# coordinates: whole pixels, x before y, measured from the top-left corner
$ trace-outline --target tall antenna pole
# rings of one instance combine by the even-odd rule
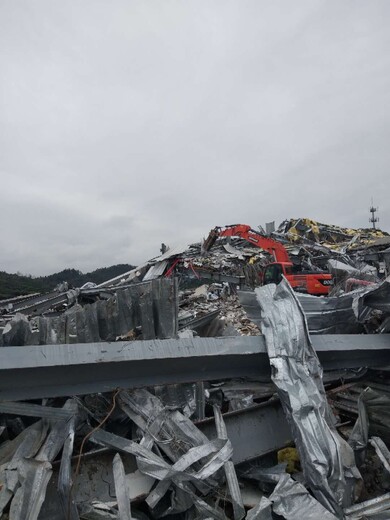
[[[372,198],[371,200],[371,206],[369,210],[371,214],[369,221],[372,225],[373,229],[376,229],[376,223],[379,222],[379,217],[376,217],[375,214],[379,209],[378,207],[374,207],[373,200]]]

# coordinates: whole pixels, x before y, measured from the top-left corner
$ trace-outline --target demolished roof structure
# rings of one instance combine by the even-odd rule
[[[12,520],[155,519],[331,519],[390,518],[390,422],[388,410],[390,400],[390,285],[387,235],[373,230],[347,230],[302,219],[285,221],[272,236],[284,243],[294,263],[332,271],[336,282],[329,297],[318,297],[294,292],[286,280],[261,287],[260,271],[271,261],[270,254],[238,238],[218,239],[206,254],[201,243],[174,248],[115,279],[71,289],[64,284],[52,293],[0,301],[0,518]]]

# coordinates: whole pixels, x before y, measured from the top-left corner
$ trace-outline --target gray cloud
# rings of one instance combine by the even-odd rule
[[[224,2],[134,1],[35,2],[4,0],[0,6],[0,164],[2,212],[0,270],[46,274],[68,266],[87,270],[118,262],[138,263],[157,254],[161,241],[172,244],[200,239],[212,226],[241,221],[255,226],[269,220],[302,216],[353,227],[367,226],[371,195],[380,207],[381,227],[390,229],[389,187],[390,83],[390,3],[386,0],[298,0]]]

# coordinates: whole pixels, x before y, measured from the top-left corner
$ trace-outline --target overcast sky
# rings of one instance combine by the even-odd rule
[[[70,266],[85,271],[118,263],[139,263],[158,254],[161,241],[171,245],[200,240],[213,226],[234,223],[263,224],[267,221],[306,216],[320,221],[353,227],[368,226],[370,200],[379,206],[380,227],[390,232],[390,0],[192,0],[78,0],[0,0],[0,126],[1,230],[0,270],[44,275]]]

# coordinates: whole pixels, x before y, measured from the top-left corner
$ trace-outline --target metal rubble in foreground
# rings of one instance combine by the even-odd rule
[[[174,248],[123,275],[98,286],[90,283],[81,288],[69,288],[65,283],[52,292],[0,301],[0,518],[6,520],[195,520],[199,519],[298,520],[379,520],[390,519],[390,321],[389,236],[378,231],[345,229],[304,219],[286,221],[276,230],[268,224],[268,238],[281,241],[295,270],[331,273],[334,283],[327,297],[295,292],[286,278],[260,287],[259,274],[270,261],[270,254],[239,237],[214,236],[212,242]]]

